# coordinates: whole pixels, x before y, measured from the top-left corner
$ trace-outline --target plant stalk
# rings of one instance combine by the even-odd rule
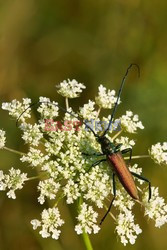
[[[21,155],[21,156],[25,154],[24,153],[13,149],[6,147],[4,147],[2,148],[10,152]]]
[[[93,248],[88,234],[84,232],[82,234],[82,238],[85,245],[85,249],[88,250],[93,250]]]
[[[138,156],[132,156],[131,159],[137,159],[146,158],[150,158],[150,155],[140,155]],[[124,157],[125,160],[128,160],[130,158],[128,157]]]

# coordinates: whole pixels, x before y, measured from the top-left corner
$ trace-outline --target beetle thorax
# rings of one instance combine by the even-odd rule
[[[101,145],[101,149],[104,154],[108,155],[116,152],[116,148],[115,144],[110,141],[109,139],[104,136],[102,137],[97,138],[97,140]]]

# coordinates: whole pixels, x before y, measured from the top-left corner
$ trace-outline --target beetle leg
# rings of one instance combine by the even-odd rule
[[[102,159],[100,160],[99,160],[93,163],[89,168],[87,172],[89,172],[91,168],[99,164],[104,161],[107,161],[107,159]]]
[[[139,179],[144,181],[148,183],[149,187],[149,196],[148,201],[150,201],[152,195],[151,188],[151,182],[146,178],[133,172],[131,172],[131,174]]]
[[[98,161],[97,161],[90,166],[93,167],[104,161],[107,161],[107,159],[102,159]]]
[[[128,148],[121,151],[122,154],[130,153],[129,158],[130,156],[129,160],[129,164],[130,164],[132,156],[132,148]]]
[[[110,204],[106,213],[101,220],[100,225],[101,225],[110,211],[114,200],[115,200],[116,194],[116,186],[115,177],[115,173],[113,173],[113,195],[114,195],[113,199],[112,199]]]
[[[104,156],[106,154],[98,153],[89,154],[85,153],[82,153],[83,155],[88,156]]]
[[[119,150],[122,145],[124,144],[120,143],[116,145],[116,150]]]

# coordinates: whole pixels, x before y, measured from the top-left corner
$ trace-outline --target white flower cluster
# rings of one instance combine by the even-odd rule
[[[0,130],[0,149],[1,149],[5,146],[6,138],[5,136],[6,132],[2,130]]]
[[[165,142],[161,145],[162,144],[158,143],[154,145],[152,145],[151,150],[149,152],[151,156],[155,161],[156,163],[161,164],[167,164],[167,142]]]
[[[41,215],[41,221],[40,221],[36,219],[32,220],[31,223],[33,225],[33,229],[35,230],[39,227],[42,227],[41,231],[39,232],[43,238],[47,238],[51,236],[52,236],[53,239],[58,239],[61,231],[58,228],[64,224],[64,222],[60,217],[60,213],[58,209],[59,208],[53,207],[55,208],[44,209]]]
[[[83,91],[81,90],[86,88],[84,84],[80,83],[79,83],[74,79],[72,80],[68,79],[67,81],[65,80],[62,82],[57,86],[55,87],[59,88],[58,93],[63,96],[69,98],[75,98],[79,96],[79,94]]]
[[[19,159],[23,162],[27,162],[33,166],[35,167],[42,164],[47,160],[49,159],[49,156],[47,155],[44,156],[42,152],[39,150],[31,147],[28,153],[26,154],[28,155],[24,155]]]
[[[129,138],[127,137],[121,136],[120,138],[116,138],[116,140],[115,140],[117,144],[122,144],[121,149],[122,150],[126,149],[127,148],[131,148],[135,145],[135,141],[133,140],[129,140]]]
[[[92,206],[88,206],[86,203],[82,203],[81,206],[80,212],[78,217],[77,218],[79,223],[75,226],[75,230],[77,233],[78,234],[82,234],[84,232],[90,234],[93,232],[95,235],[100,229],[100,227],[96,224],[97,222],[98,213],[93,210]]]
[[[79,197],[81,196],[80,189],[79,190],[79,185],[72,180],[71,179],[69,180],[68,181],[64,188],[64,194],[67,198],[66,202],[68,203],[66,204],[70,204],[74,202],[74,200],[75,200]]]
[[[43,133],[40,130],[40,126],[36,124],[34,126],[30,124],[24,124],[23,129],[24,133],[23,131],[23,135],[22,137],[24,141],[28,144],[31,144],[33,146],[38,146],[40,141],[43,137]]]
[[[94,104],[95,106],[95,102],[94,102],[90,100],[89,100],[88,104],[83,104],[85,105],[81,108],[80,109],[80,113],[83,118],[86,119],[90,120],[91,119],[95,119],[97,115],[97,111],[95,111]]]
[[[99,167],[100,166],[94,166],[89,173],[83,174],[80,175],[80,179],[81,191],[85,192],[84,193],[83,197],[87,200],[91,200],[93,202],[98,206],[96,207],[102,208],[104,204],[104,200],[111,192],[111,177],[106,173],[105,173],[104,169]]]
[[[118,215],[117,220],[116,231],[120,238],[122,244],[123,243],[125,245],[128,243],[133,244],[135,243],[137,236],[138,235],[142,233],[142,231],[138,224],[134,224],[134,216],[131,211],[127,209],[128,210],[126,210],[122,212]]]
[[[159,195],[158,187],[152,187],[152,196],[150,201],[148,203],[148,192],[145,192],[143,199],[143,201],[145,205],[145,216],[146,214],[149,218],[154,220],[155,222],[155,227],[157,227],[159,228],[166,223],[167,223],[167,204],[165,204],[164,199],[161,197]]]
[[[57,105],[58,103],[53,101],[52,103],[49,98],[44,97],[40,97],[39,99],[40,105],[38,109],[37,110],[40,114],[41,115],[41,119],[52,119],[58,116],[58,111],[59,109]]]
[[[122,129],[129,133],[135,133],[137,130],[137,128],[144,129],[144,125],[143,127],[141,120],[140,122],[139,119],[138,115],[133,115],[133,112],[131,111],[126,111],[126,115],[124,115],[120,118],[121,122],[121,125]]]
[[[102,85],[100,85],[98,89],[99,89],[98,95],[95,99],[97,105],[101,108],[107,109],[111,109],[114,105],[117,99],[117,97],[115,97],[115,90],[109,90],[107,91],[106,87],[105,87]],[[120,102],[121,101],[117,102],[120,103]]]
[[[77,131],[75,125],[78,116],[69,107],[68,112],[72,112],[74,116],[63,112],[56,102],[50,102],[50,98],[40,97],[38,111],[40,116],[38,122],[31,124],[25,122],[25,118],[30,118],[30,109],[24,110],[29,107],[31,100],[27,99],[23,99],[23,104],[15,100],[10,103],[6,103],[2,105],[3,109],[8,110],[10,115],[19,120],[23,139],[28,145],[28,152],[22,154],[21,161],[32,167],[36,167],[39,180],[37,187],[39,194],[38,201],[41,205],[48,199],[52,200],[53,207],[48,209],[44,209],[41,215],[41,220],[31,220],[34,229],[41,228],[40,233],[44,237],[51,237],[58,240],[60,233],[60,227],[64,222],[60,217],[59,211],[57,207],[61,198],[65,200],[67,204],[71,204],[75,202],[79,204],[79,213],[77,217],[78,222],[75,228],[76,234],[87,233],[97,233],[100,229],[97,223],[98,214],[95,209],[106,207],[106,201],[108,205],[108,196],[113,195],[112,174],[112,169],[107,162],[100,162],[101,159],[105,159],[105,156],[96,156],[97,153],[101,153],[101,146],[97,141],[94,135],[91,131],[85,129],[85,125],[81,125]],[[117,189],[116,198],[113,204],[118,212],[114,215],[116,226],[116,231],[121,240],[124,245],[128,243],[134,244],[138,235],[142,232],[138,224],[136,224],[133,209],[135,202],[124,189],[117,178],[116,185]],[[92,119],[97,119],[101,108],[112,108],[116,102],[115,91],[111,91],[100,85],[98,96],[95,101],[90,101],[80,109],[80,114],[83,118]],[[21,189],[24,183],[27,179],[27,175],[21,172],[12,168],[7,176],[0,170],[0,190],[4,190],[9,189],[8,196],[15,199],[15,190]],[[159,195],[153,188],[153,196],[150,203],[146,202],[146,214],[151,218],[156,221],[156,226],[166,223],[166,206],[163,199]],[[73,98],[78,96],[86,86],[73,80],[60,83],[58,92],[62,95],[68,98]],[[125,116],[121,117],[121,124],[125,132],[135,133],[138,128],[144,128],[137,115],[133,115],[132,111],[127,111]],[[54,119],[54,121],[59,122],[59,113],[61,114],[61,122],[71,121],[70,126],[67,131],[64,124],[61,129],[52,131],[46,130],[44,119]],[[157,149],[152,147],[151,156],[159,162],[166,162],[166,151],[167,143]],[[116,138],[116,143],[122,143],[121,150],[134,147],[135,141],[125,136]],[[142,170],[136,163],[128,168],[137,174],[141,174]],[[5,143],[5,132],[0,129],[0,148],[3,148]],[[102,117],[101,121],[109,121],[108,117]],[[100,107],[98,111],[95,110],[95,102]],[[112,141],[112,131],[111,134],[105,136]],[[144,184],[140,179],[137,185]],[[99,164],[93,164],[99,160]],[[142,192],[143,187],[139,191]],[[62,117],[64,113],[64,120]]]
[[[31,117],[30,114],[30,109],[31,99],[27,98],[23,98],[23,100],[24,101],[20,102],[16,100],[12,100],[12,102],[10,102],[2,103],[2,109],[5,110],[9,111],[9,116],[10,114],[13,118],[18,119],[19,117],[20,121],[24,122],[25,120],[26,119]]]
[[[40,192],[40,196],[38,198],[39,203],[42,204],[45,202],[45,197],[49,198],[51,200],[56,198],[56,195],[60,187],[60,184],[53,179],[54,178],[49,178],[49,179],[42,181],[40,181],[38,185],[38,189]]]
[[[20,173],[22,172],[18,169],[11,168],[9,171],[9,174],[4,174],[3,171],[0,171],[0,189],[1,191],[5,191],[7,188],[9,191],[7,193],[8,198],[16,199],[16,196],[15,191],[19,189],[22,189],[23,187],[24,182],[27,180],[27,174],[25,173]]]

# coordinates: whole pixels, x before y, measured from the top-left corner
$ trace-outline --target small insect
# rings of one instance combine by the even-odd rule
[[[111,115],[111,118],[106,129],[103,133],[102,135],[98,135],[87,123],[83,121],[83,123],[93,133],[97,141],[101,146],[101,149],[102,153],[94,154],[92,155],[97,156],[105,156],[105,158],[99,160],[94,163],[93,163],[91,167],[98,165],[102,162],[107,162],[112,169],[113,189],[113,197],[111,201],[107,211],[101,220],[100,225],[101,225],[110,211],[113,203],[116,197],[116,186],[115,177],[117,176],[122,185],[130,196],[134,199],[139,201],[139,197],[137,188],[135,184],[133,176],[148,183],[149,190],[148,202],[151,198],[151,183],[148,179],[129,170],[127,165],[123,157],[123,154],[130,153],[129,162],[130,163],[132,156],[132,150],[131,148],[127,148],[123,150],[121,150],[121,148],[122,144],[117,144],[113,142],[110,141],[106,136],[109,130],[114,118],[118,104],[122,91],[125,81],[130,69],[133,67],[131,66],[136,66],[138,70],[139,75],[140,74],[140,70],[138,65],[133,63],[129,65],[123,78],[119,89],[117,99],[114,106],[113,111]],[[60,106],[56,104],[52,105],[56,105],[62,110],[66,113],[68,113],[72,116],[78,118],[78,117]],[[33,105],[38,104],[42,103],[38,102],[29,106],[19,117],[17,121],[17,124],[20,118],[25,111]],[[91,156],[91,155],[84,153],[82,154],[86,156]],[[50,102],[42,102],[43,103],[46,103],[51,104]]]
[[[130,64],[130,65],[127,69],[125,74],[122,80],[120,88],[118,92],[118,96],[113,109],[109,123],[107,128],[101,136],[98,135],[93,132],[96,138],[97,142],[101,145],[101,149],[102,153],[100,154],[93,154],[96,156],[106,156],[106,158],[99,160],[92,164],[92,167],[98,165],[102,162],[107,161],[113,172],[112,176],[113,180],[113,197],[106,213],[101,220],[100,225],[101,225],[110,211],[114,200],[115,200],[116,194],[116,187],[115,176],[117,176],[122,185],[130,196],[135,200],[139,200],[139,197],[136,185],[135,184],[133,176],[148,183],[149,187],[149,193],[148,202],[151,198],[151,182],[146,178],[133,172],[129,171],[129,170],[125,161],[123,157],[123,154],[130,153],[129,163],[130,163],[132,155],[132,150],[131,148],[127,148],[121,151],[120,149],[122,145],[123,144],[116,144],[110,141],[106,136],[107,132],[108,132],[113,121],[114,116],[116,111],[123,87],[128,73],[132,66],[136,66],[140,76],[140,70],[138,65],[136,64]],[[88,154],[83,154],[89,156],[91,156]]]

